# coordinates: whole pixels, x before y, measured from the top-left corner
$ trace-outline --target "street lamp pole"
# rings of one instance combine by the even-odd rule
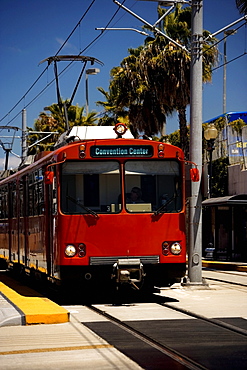
[[[86,115],[88,115],[89,111],[89,105],[88,88],[88,75],[95,75],[99,73],[100,71],[100,69],[96,68],[90,68],[92,69],[87,69],[86,72],[85,82],[86,94]]]
[[[227,37],[236,33],[237,31],[233,29],[229,29],[231,30],[224,31],[224,52],[223,75],[223,114],[226,113],[226,70],[227,60],[226,45],[226,41]]]
[[[209,163],[208,167],[209,179],[208,194],[208,198],[211,198],[212,194],[212,155],[213,151],[215,148],[214,143],[215,145],[215,140],[218,134],[218,131],[214,125],[215,124],[209,124],[207,128],[205,129],[204,133],[204,137],[207,141],[207,150],[209,154]]]

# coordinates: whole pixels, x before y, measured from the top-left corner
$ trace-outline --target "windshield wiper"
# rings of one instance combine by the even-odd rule
[[[88,213],[94,216],[95,217],[99,217],[97,213],[89,208],[83,205],[83,203],[79,200],[77,200],[68,195],[65,197],[83,209]]]
[[[162,212],[166,207],[167,206],[178,196],[174,194],[174,195],[163,204],[154,212],[154,215],[158,215],[159,213],[163,213]]]

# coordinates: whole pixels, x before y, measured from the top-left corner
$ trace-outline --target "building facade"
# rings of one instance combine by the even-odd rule
[[[229,165],[228,168],[228,194],[224,196],[214,198],[212,197],[208,198],[203,201],[203,254],[206,258],[208,254],[207,251],[211,251],[212,258],[216,260],[247,262],[247,112],[229,112],[204,123],[206,125],[212,123],[221,127],[219,134],[215,142],[215,149],[213,153],[213,161],[220,158],[228,158]],[[204,166],[207,167],[207,162]]]

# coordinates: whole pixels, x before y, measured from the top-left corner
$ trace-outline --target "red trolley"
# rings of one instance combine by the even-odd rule
[[[81,290],[97,286],[116,287],[130,285],[135,289],[157,286],[169,286],[178,281],[184,276],[186,268],[185,205],[185,169],[182,150],[169,144],[148,140],[128,138],[125,126],[119,123],[116,127],[73,127],[69,135],[63,138],[66,145],[61,141],[54,151],[41,153],[31,165],[24,166],[15,173],[0,181],[0,258],[7,262],[8,267],[23,273],[48,280],[55,284],[64,284],[68,289],[72,286]],[[80,130],[111,130],[114,138],[92,138],[87,134],[80,140]]]

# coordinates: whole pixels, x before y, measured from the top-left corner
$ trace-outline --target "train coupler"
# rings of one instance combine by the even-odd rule
[[[119,285],[125,285],[129,284],[137,290],[139,290],[138,284],[142,283],[143,279],[145,275],[143,267],[143,265],[140,260],[141,259],[119,259],[113,266],[113,273],[111,277],[111,278],[116,280],[114,281]]]

